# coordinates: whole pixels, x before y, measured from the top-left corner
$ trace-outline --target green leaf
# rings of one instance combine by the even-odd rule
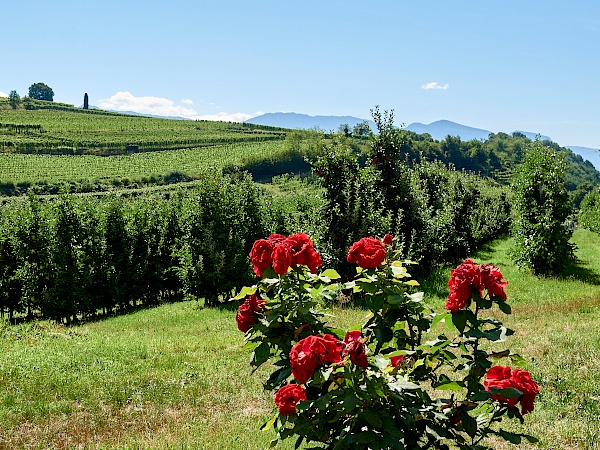
[[[522,436],[526,438],[530,443],[539,443],[539,439],[536,438],[536,437],[529,435],[523,434]]]
[[[275,422],[278,416],[276,416],[274,417],[262,425],[260,428],[261,431],[266,431],[272,429],[273,429]]]
[[[506,431],[502,429],[499,430],[499,435],[503,437],[506,440],[512,443],[513,444],[520,444],[521,442],[521,436],[517,434]]]
[[[319,274],[322,276],[320,277],[325,277],[331,280],[340,279],[341,277],[338,273],[338,272],[333,269],[328,269]]]
[[[250,287],[244,286],[241,290],[232,300],[237,300],[244,299],[249,296],[256,293],[257,287],[258,286],[254,286]]]
[[[393,305],[397,305],[406,302],[406,297],[402,295],[396,294],[390,294],[392,295],[388,295],[387,300],[389,304]]]
[[[462,425],[466,433],[473,439],[477,433],[477,423],[475,419],[470,416],[466,410],[462,409],[460,411],[460,417]]]
[[[459,391],[465,388],[464,387],[461,383],[460,383],[456,381],[448,381],[450,382],[445,382],[432,386],[436,389],[441,390],[448,390]]]
[[[498,303],[500,310],[506,314],[511,314],[511,308],[509,304],[505,302],[501,299]]]
[[[463,310],[459,310],[451,315],[453,325],[454,325],[461,335],[462,333],[463,335],[466,324],[467,318],[467,317]]]
[[[363,415],[367,422],[372,426],[376,428],[379,428],[382,424],[383,423],[380,417],[372,410],[368,408],[364,410]]]
[[[266,342],[262,342],[254,351],[251,358],[251,365],[257,367],[261,365],[269,359],[270,355],[270,350],[269,346]]]
[[[501,389],[495,388],[497,387],[490,386],[489,388],[492,393],[493,394],[498,395],[507,399],[514,398],[518,398],[522,396],[523,392],[519,390],[512,387]]]
[[[421,387],[419,385],[403,379],[398,379],[398,380],[388,383],[389,388],[398,392],[402,392],[404,390],[413,390],[418,389]]]
[[[445,313],[439,314],[433,313],[432,316],[431,329],[435,328],[439,323],[443,321],[445,322],[448,317],[451,317],[449,313]]]
[[[507,349],[501,352],[492,352],[490,355],[490,357],[497,359],[502,358],[509,356],[511,350]]]
[[[390,365],[390,360],[378,354],[378,355],[375,356],[374,361],[375,361],[375,365],[381,370],[385,369],[386,367]]]
[[[512,354],[509,356],[512,364],[522,368],[527,366],[527,361],[519,355],[517,354]]]
[[[360,401],[356,396],[352,394],[349,394],[344,397],[343,404],[344,410],[346,413],[350,413],[356,406],[359,402]]]
[[[348,442],[353,443],[369,443],[374,442],[379,439],[379,435],[372,431],[365,431],[367,432],[362,432],[358,434],[355,434],[349,437]]]

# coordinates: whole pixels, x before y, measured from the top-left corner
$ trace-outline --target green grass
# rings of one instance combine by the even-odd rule
[[[236,328],[233,309],[200,309],[195,302],[183,302],[69,328],[38,322],[0,328],[0,448],[111,449],[266,449],[274,433],[258,431],[258,427],[274,412],[270,394],[263,392],[261,383],[269,371],[267,367],[251,375],[248,351],[242,349],[243,335]],[[539,279],[514,267],[507,255],[512,240],[499,241],[474,256],[477,263],[494,262],[510,282],[506,290],[514,314],[503,317],[504,323],[516,332],[505,344],[529,361],[529,369],[541,388],[534,412],[526,416],[525,425],[513,427],[539,437],[541,449],[600,448],[600,241],[598,235],[578,229],[574,236],[581,264],[564,279]],[[448,268],[424,282],[429,301],[437,312],[443,309]],[[351,329],[363,321],[364,310],[334,309],[335,324]],[[498,442],[497,448],[515,448],[508,445]],[[290,441],[281,448],[293,448]]]

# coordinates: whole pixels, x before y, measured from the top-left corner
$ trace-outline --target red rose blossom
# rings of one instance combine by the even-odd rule
[[[316,268],[322,265],[322,260],[320,255],[315,251],[313,243],[309,236],[303,233],[297,233],[286,238],[284,242],[290,246],[293,261],[292,263],[292,267],[296,267],[296,265],[304,265],[309,267],[311,273],[316,273]]]
[[[507,297],[504,288],[508,285],[508,281],[503,280],[503,276],[498,268],[492,264],[484,264],[480,266],[480,292],[485,288],[488,293],[490,298],[495,297],[501,297],[505,302]]]
[[[360,331],[352,331],[346,333],[344,340],[345,345],[344,354],[350,355],[350,361],[357,366],[364,368],[367,368],[368,364],[367,358],[365,350],[364,339],[363,339]]]
[[[292,251],[291,247],[283,241],[276,243],[272,255],[272,262],[273,268],[278,275],[282,275],[286,273],[293,262]]]
[[[313,375],[316,368],[326,363],[336,363],[341,361],[341,353],[345,344],[332,335],[328,334],[326,335],[309,336],[301,340],[292,347],[289,355],[292,374],[299,383],[306,383]]]
[[[404,355],[400,355],[398,356],[394,356],[390,357],[390,360],[392,367],[396,367],[404,360],[405,356]]]
[[[503,288],[509,283],[503,279],[503,276],[498,268],[491,264],[476,265],[471,259],[467,259],[455,269],[451,271],[451,277],[448,282],[448,286],[450,291],[446,304],[446,308],[454,313],[466,306],[472,295],[475,290],[479,292],[480,298],[484,295],[483,291],[487,290],[489,297],[500,297],[506,301],[506,295]]]
[[[385,260],[386,254],[385,244],[381,241],[372,237],[365,237],[367,238],[362,238],[351,246],[347,255],[347,261],[350,263],[357,263],[362,268],[368,269],[369,268],[376,268]]]
[[[239,330],[245,333],[249,330],[251,326],[257,323],[257,317],[265,308],[266,301],[261,299],[255,294],[253,294],[245,299],[244,303],[239,306],[236,315],[236,321]]]
[[[393,236],[389,234],[386,234],[383,239],[382,242],[386,245],[391,245],[393,242]]]
[[[280,414],[284,415],[293,414],[296,412],[296,406],[298,402],[303,401],[307,399],[305,389],[297,384],[288,384],[279,389],[276,393],[274,399],[275,403],[278,408]]]
[[[494,366],[489,369],[484,380],[484,386],[487,391],[491,392],[491,387],[501,389],[512,388],[516,389],[522,393],[521,397],[511,398],[506,398],[496,394],[492,394],[492,399],[505,403],[510,407],[514,407],[517,403],[521,402],[521,413],[525,414],[533,411],[534,407],[533,403],[536,395],[539,393],[539,387],[531,378],[529,373],[523,369],[516,368],[511,371],[510,367]]]
[[[264,239],[258,239],[254,244],[250,253],[250,260],[253,265],[254,272],[257,276],[262,277],[262,272],[271,264],[272,260],[273,245],[274,245],[271,241]]]

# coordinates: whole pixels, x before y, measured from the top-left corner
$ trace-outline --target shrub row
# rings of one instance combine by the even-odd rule
[[[64,195],[52,201],[42,201],[32,195],[27,200],[11,202],[3,207],[0,219],[1,266],[0,277],[0,310],[11,318],[17,313],[26,313],[29,318],[37,314],[59,321],[71,322],[78,317],[126,309],[138,305],[151,305],[161,301],[178,299],[185,295],[204,298],[207,305],[215,304],[221,296],[228,296],[233,289],[249,283],[252,272],[247,261],[247,255],[255,239],[264,235],[257,190],[248,178],[234,179],[207,173],[204,182],[194,189],[160,197],[143,197],[124,200],[114,195],[106,196],[100,199]]]
[[[580,226],[594,232],[600,233],[600,189],[595,189],[584,197],[581,203],[580,210],[578,216],[578,222]]]

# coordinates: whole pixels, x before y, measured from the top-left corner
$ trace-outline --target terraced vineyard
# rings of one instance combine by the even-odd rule
[[[223,168],[242,165],[247,161],[264,158],[283,150],[283,140],[274,142],[243,143],[216,145],[204,147],[143,153],[105,157],[89,155],[78,155],[0,154],[0,182],[12,184],[66,181],[108,181],[116,177],[137,180],[154,176],[163,176],[176,171],[192,177],[206,167]]]
[[[286,130],[276,128],[236,123],[164,119],[117,114],[101,111],[62,107],[57,110],[47,109],[30,110],[20,109],[0,109],[0,152],[112,155],[148,151],[189,148],[223,144],[274,141],[285,140]]]

